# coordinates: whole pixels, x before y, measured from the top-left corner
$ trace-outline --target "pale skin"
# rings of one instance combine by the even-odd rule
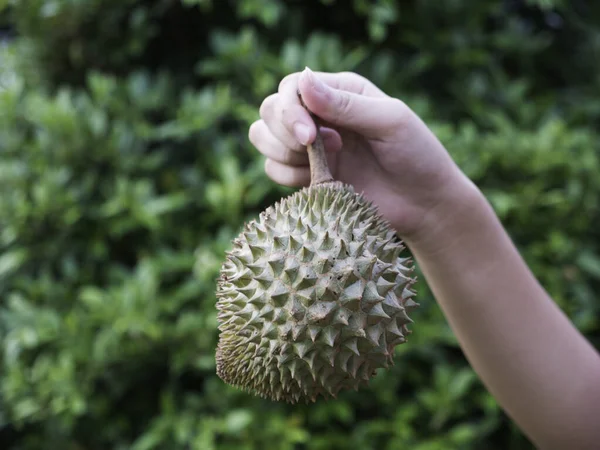
[[[283,78],[277,93],[266,98],[260,108],[260,119],[250,126],[249,139],[266,158],[265,171],[272,180],[282,185],[300,187],[311,183],[306,146],[316,138],[316,127],[296,95],[298,89],[307,107],[325,122],[321,129],[332,174],[336,179],[350,184],[375,203],[410,248],[471,365],[497,401],[539,449],[600,449],[600,355],[556,305],[530,271],[482,193],[460,170],[441,143],[415,113],[400,100],[388,96],[366,79],[354,73],[315,73],[307,70]]]

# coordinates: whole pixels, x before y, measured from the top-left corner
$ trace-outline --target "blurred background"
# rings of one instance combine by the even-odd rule
[[[531,445],[498,407],[471,370],[422,278],[418,285],[420,304],[408,343],[397,348],[394,369],[380,372],[365,390],[343,393],[338,400],[294,407],[263,400],[226,386],[215,374],[216,318],[214,284],[225,250],[244,222],[292,190],[277,186],[263,174],[263,160],[248,142],[247,133],[263,98],[276,91],[280,78],[307,65],[317,71],[356,71],[410,105],[430,125],[465,172],[482,188],[537,276],[582,332],[600,348],[600,4],[591,0],[356,0],[350,1],[212,0],[0,0],[0,448],[10,450],[209,450],[213,449],[338,450],[531,449]]]

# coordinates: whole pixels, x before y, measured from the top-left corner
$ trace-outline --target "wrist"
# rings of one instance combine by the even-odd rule
[[[411,251],[424,255],[434,255],[446,251],[450,251],[466,239],[485,228],[486,224],[494,213],[482,192],[476,187],[474,183],[461,173],[452,183],[445,188],[436,204],[425,213],[419,226],[415,232],[403,238]]]

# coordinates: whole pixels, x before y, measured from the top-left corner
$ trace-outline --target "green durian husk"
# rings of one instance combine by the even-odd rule
[[[330,398],[347,389],[357,390],[374,376],[377,369],[391,366],[395,346],[404,343],[410,333],[407,325],[411,323],[408,312],[417,306],[411,287],[414,283],[412,259],[400,256],[405,247],[387,221],[382,218],[375,207],[349,185],[333,181],[304,188],[265,210],[258,219],[247,223],[242,233],[235,239],[222,268],[217,290],[218,302],[219,341],[216,353],[217,373],[226,383],[272,400],[290,403],[316,401],[319,396]]]

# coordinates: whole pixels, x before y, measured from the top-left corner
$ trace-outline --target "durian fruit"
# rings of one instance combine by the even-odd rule
[[[404,246],[374,206],[350,186],[333,180],[328,168],[321,136],[317,132],[317,139],[308,148],[312,184],[261,212],[258,219],[248,223],[236,239],[223,264],[217,287],[217,304],[220,335],[216,353],[217,375],[227,383],[269,399],[291,403],[314,401],[320,396],[330,398],[347,389],[357,390],[375,374],[377,369],[393,364],[393,353],[396,345],[406,342],[410,320],[407,312],[416,306],[411,288],[415,281],[411,259],[399,256]]]

